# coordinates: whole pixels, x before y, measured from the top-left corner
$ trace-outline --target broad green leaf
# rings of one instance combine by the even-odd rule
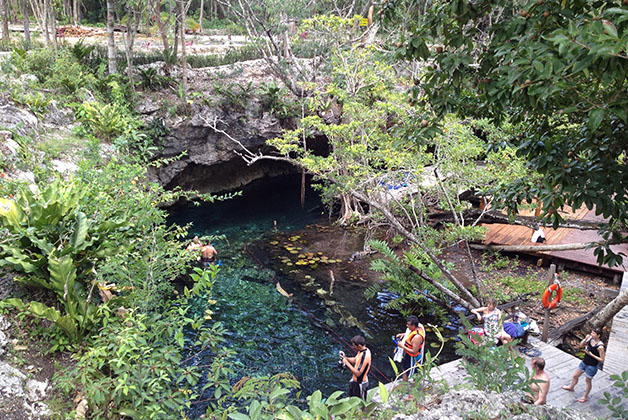
[[[378,385],[381,399],[383,404],[385,404],[388,398],[388,392],[384,384],[380,382],[379,381]]]
[[[290,391],[289,389],[285,388],[277,388],[272,391],[270,395],[270,400],[271,402],[275,400],[277,398],[282,395],[288,394]]]
[[[24,219],[24,215],[22,211],[18,205],[12,200],[4,198],[0,198],[0,221],[3,227],[7,228],[10,232],[16,233],[21,228],[21,224]]]
[[[591,110],[589,113],[589,118],[588,125],[589,129],[592,133],[596,131],[604,118],[605,113],[605,109],[598,108]]]
[[[247,415],[242,413],[237,412],[235,413],[231,413],[227,416],[233,420],[251,420],[251,418]]]

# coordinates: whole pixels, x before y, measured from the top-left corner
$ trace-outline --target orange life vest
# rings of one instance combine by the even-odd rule
[[[418,356],[421,352],[423,348],[425,341],[425,330],[422,324],[419,324],[416,330],[410,332],[406,339],[404,343],[403,349],[405,353],[413,357]],[[412,347],[411,343],[413,338],[419,333],[423,340],[417,352],[412,354],[406,347]]]

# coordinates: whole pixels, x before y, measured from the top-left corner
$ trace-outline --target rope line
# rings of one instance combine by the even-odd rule
[[[313,313],[302,305],[293,297],[292,300],[300,309],[310,315],[310,318],[317,321],[324,329],[328,336],[356,355],[357,353],[350,344],[350,343],[334,331],[335,330],[321,320]],[[245,243],[244,249],[257,263],[260,267],[270,273],[271,277],[278,283],[280,282],[275,276],[273,271],[268,268],[251,252],[250,252]],[[380,371],[371,363],[371,368],[385,379],[386,382],[392,382],[389,378]],[[330,334],[336,335],[336,338]]]

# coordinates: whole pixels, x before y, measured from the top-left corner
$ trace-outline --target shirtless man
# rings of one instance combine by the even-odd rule
[[[214,262],[215,257],[217,253],[216,249],[211,244],[207,244],[202,246],[201,251],[201,265],[204,269],[205,268],[209,267],[210,264]]]
[[[530,386],[532,392],[527,395],[532,400],[534,405],[545,405],[550,386],[550,381],[549,376],[544,372],[545,360],[540,357],[531,358],[531,366],[534,371],[533,379],[539,381],[538,383],[532,383]]]
[[[202,244],[201,244],[198,236],[195,236],[192,241],[187,247],[186,250],[190,252],[193,252],[197,250],[200,250],[202,246]]]

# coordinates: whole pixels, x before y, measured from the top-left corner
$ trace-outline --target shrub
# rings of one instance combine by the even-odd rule
[[[128,109],[114,103],[110,104],[103,104],[99,102],[84,102],[76,107],[75,112],[75,117],[82,125],[86,132],[104,140],[109,141],[130,131],[139,126],[139,121],[128,116]]]
[[[456,353],[463,357],[463,364],[468,374],[468,378],[473,387],[482,391],[502,393],[508,392],[527,391],[532,380],[529,371],[524,365],[524,359],[520,357],[515,357],[511,350],[514,343],[498,347],[479,336],[479,344],[474,344],[466,334],[459,334],[460,341],[456,343]],[[469,324],[465,321],[465,328],[470,328]]]
[[[206,299],[217,271],[196,270],[194,287],[190,290],[186,288],[183,297],[175,300],[162,312],[143,313],[136,310],[126,311],[122,317],[107,307],[100,307],[99,314],[103,319],[103,327],[95,337],[89,348],[79,356],[76,366],[63,372],[59,377],[61,387],[67,392],[74,391],[79,383],[83,394],[87,400],[94,419],[115,419],[125,416],[135,418],[166,419],[183,416],[184,412],[198,395],[195,390],[204,370],[208,371],[204,388],[214,389],[215,400],[220,401],[229,389],[229,378],[232,372],[229,367],[229,361],[233,352],[224,345],[224,332],[219,322],[209,327],[205,321],[211,319],[211,311],[198,315],[188,313],[189,300],[202,297]],[[201,352],[206,359],[211,354],[209,366],[197,362]]]

